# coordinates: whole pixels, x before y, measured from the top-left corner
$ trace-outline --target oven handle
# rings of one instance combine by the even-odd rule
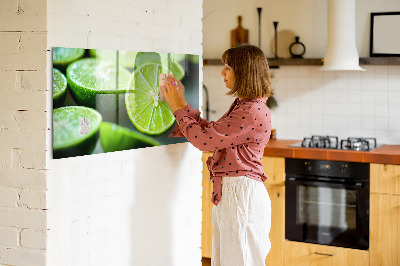
[[[326,182],[318,180],[319,181],[315,181],[305,180],[303,178],[291,177],[287,177],[287,181],[295,182],[307,185],[316,185],[320,184],[331,185],[329,184],[339,185],[347,187],[356,189],[360,189],[363,187],[363,183],[362,182],[350,183],[342,182],[338,182],[326,181]]]

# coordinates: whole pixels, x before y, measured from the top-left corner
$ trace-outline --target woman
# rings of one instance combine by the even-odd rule
[[[169,137],[185,137],[197,148],[203,151],[214,151],[214,155],[207,160],[207,164],[213,184],[212,201],[214,205],[212,212],[213,232],[212,265],[234,266],[239,265],[265,265],[265,259],[270,249],[269,235],[271,220],[271,204],[269,196],[263,183],[266,179],[261,162],[264,149],[269,140],[271,127],[270,111],[266,105],[266,100],[272,94],[268,64],[266,58],[260,49],[251,45],[244,45],[226,50],[222,56],[222,61],[225,65],[221,72],[225,85],[229,90],[228,95],[232,95],[237,97],[227,112],[217,122],[208,122],[200,117],[200,111],[194,109],[185,102],[184,95],[184,88],[178,80],[169,76],[165,86],[160,88],[163,92],[167,103],[178,123]]]

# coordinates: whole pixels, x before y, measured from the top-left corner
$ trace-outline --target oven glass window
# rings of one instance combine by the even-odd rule
[[[297,223],[300,224],[306,224],[310,225],[331,227],[343,229],[356,229],[356,191],[342,188],[317,187],[311,186],[298,186],[297,197],[298,208]]]

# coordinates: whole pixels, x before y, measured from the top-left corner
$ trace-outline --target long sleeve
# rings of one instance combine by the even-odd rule
[[[255,118],[248,108],[246,109],[238,108],[233,110],[230,114],[223,117],[217,122],[210,123],[206,126],[202,126],[197,120],[186,114],[188,113],[181,109],[174,112],[174,115],[178,123],[180,131],[192,144],[194,146],[202,151],[209,151],[211,150],[229,148],[249,142],[255,141],[254,135],[250,133],[256,128],[250,126],[256,123]]]
[[[200,117],[200,111],[193,108],[188,104],[187,104],[184,110],[187,115],[192,118],[199,123],[200,126],[204,127],[209,125],[209,122],[206,120]],[[179,125],[176,125],[170,134],[169,137],[185,137],[180,130]]]

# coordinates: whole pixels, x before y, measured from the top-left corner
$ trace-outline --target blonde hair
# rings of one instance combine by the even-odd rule
[[[222,63],[226,64],[233,69],[235,77],[235,82],[234,87],[225,95],[233,95],[240,98],[250,98],[252,99],[262,97],[268,97],[274,94],[271,87],[271,80],[269,70],[268,62],[262,50],[255,46],[251,45],[241,45],[227,50],[222,55]]]

